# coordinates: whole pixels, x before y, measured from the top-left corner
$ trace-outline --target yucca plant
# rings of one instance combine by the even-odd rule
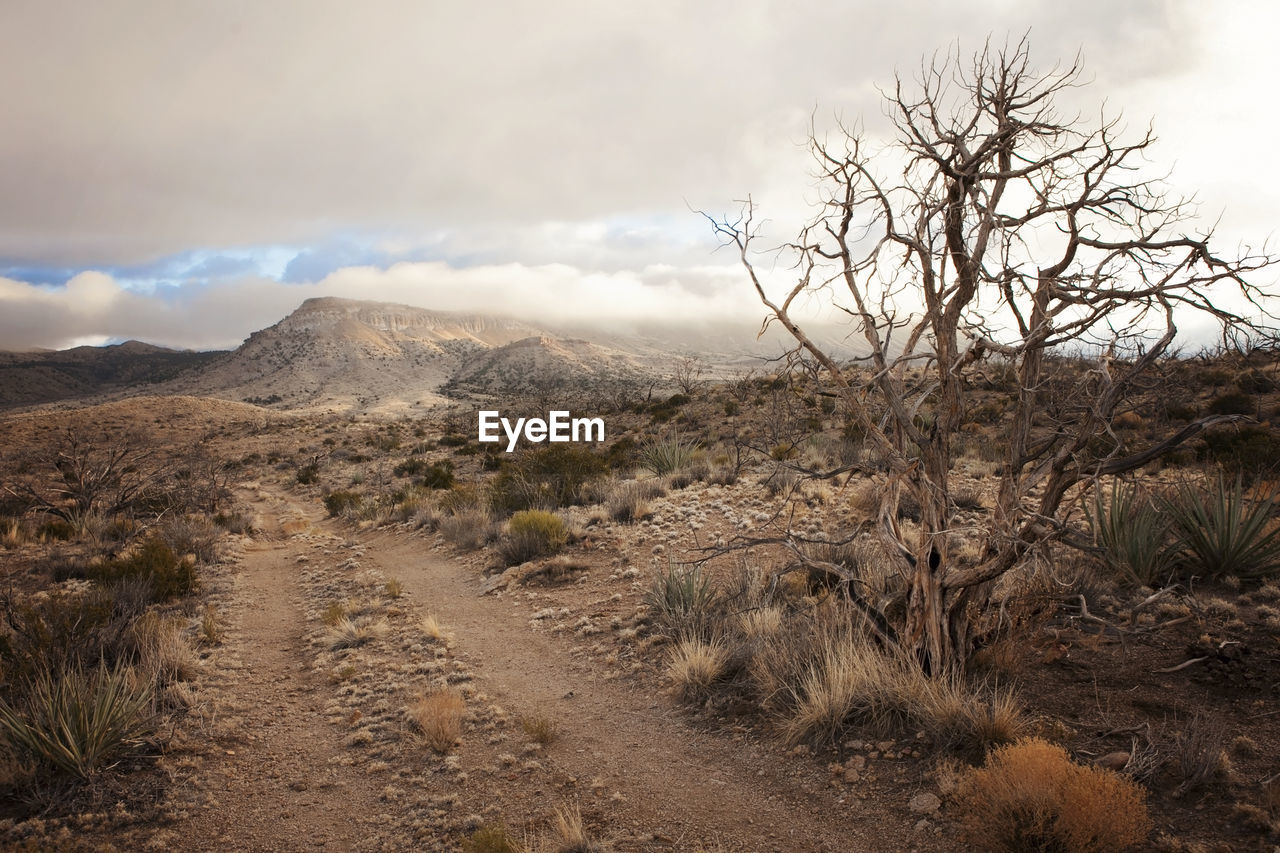
[[[700,635],[707,623],[710,612],[717,600],[717,594],[710,581],[698,565],[681,568],[672,565],[664,572],[659,573],[645,597],[645,601],[654,611],[660,620],[674,633],[686,633],[690,635]]]
[[[682,441],[677,431],[666,437],[653,439],[645,442],[638,451],[638,457],[642,466],[658,476],[663,476],[679,470],[690,464],[701,445],[698,441]]]
[[[56,675],[46,672],[36,677],[31,684],[25,701],[19,709],[0,699],[0,735],[14,751],[58,772],[82,779],[87,778],[110,761],[137,746],[150,727],[148,712],[152,697],[152,687],[148,682],[137,686],[128,667],[100,664],[94,669],[68,669]]]
[[[1171,523],[1169,517],[1156,506],[1148,495],[1135,485],[1124,485],[1118,480],[1113,480],[1109,500],[1105,500],[1101,489],[1095,489],[1093,507],[1088,519],[1096,542],[1103,550],[1103,558],[1110,569],[1131,584],[1153,586],[1165,582],[1174,570],[1177,547],[1171,541]]]
[[[1276,504],[1276,494],[1253,501],[1246,497],[1242,479],[1238,475],[1230,485],[1220,473],[1208,490],[1200,490],[1186,482],[1180,483],[1175,497],[1162,501],[1163,508],[1171,515],[1182,549],[1181,557],[1188,570],[1210,578],[1218,578],[1230,575],[1245,579],[1262,579],[1275,573],[1280,566],[1280,528],[1272,523],[1272,514]]]

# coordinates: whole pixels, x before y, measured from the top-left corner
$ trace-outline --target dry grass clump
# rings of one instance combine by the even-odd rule
[[[408,708],[408,717],[425,742],[434,750],[443,753],[452,749],[462,736],[465,700],[459,692],[450,687],[426,693]]]
[[[606,502],[606,508],[609,518],[617,522],[630,524],[650,515],[649,506],[644,496],[644,491],[636,482],[624,482],[616,485],[609,495]]]
[[[387,596],[391,599],[398,599],[403,596],[404,590],[402,582],[397,578],[392,577],[386,580],[384,586],[384,590]]]
[[[556,853],[602,853],[603,848],[592,840],[587,832],[580,808],[576,803],[557,808],[554,821],[555,831],[558,838]]]
[[[816,608],[811,614],[784,621],[766,641],[753,643],[746,669],[751,683],[765,710],[776,718],[783,738],[790,744],[834,742],[855,726],[886,734],[905,729],[925,730],[936,745],[968,756],[981,757],[990,746],[1010,742],[1026,732],[1027,720],[1013,692],[971,684],[958,677],[928,677],[907,653],[879,648],[845,607],[831,604]]]
[[[555,741],[560,735],[559,725],[555,719],[545,713],[536,713],[528,716],[522,716],[520,720],[521,728],[532,742],[545,746]]]
[[[462,848],[465,853],[526,853],[528,849],[525,844],[513,837],[504,824],[485,824],[474,830],[468,838],[463,841]]]
[[[560,550],[568,539],[568,531],[562,519],[554,513],[543,510],[522,510],[513,514],[508,524],[508,530],[499,547],[499,552],[506,566],[517,565]]]
[[[1214,779],[1225,775],[1230,765],[1225,750],[1225,732],[1220,722],[1207,715],[1197,714],[1174,736],[1175,760],[1183,781],[1174,792],[1174,796],[1178,797],[1203,787]]]
[[[353,618],[343,615],[326,631],[325,644],[332,650],[357,647],[386,636],[390,626],[386,619],[367,616]]]
[[[183,636],[184,625],[182,620],[149,611],[138,618],[130,628],[131,639],[137,654],[139,667],[159,686],[178,681],[186,681],[194,678],[198,665],[198,659],[194,651]]]
[[[956,789],[954,814],[967,838],[979,849],[1015,853],[1027,851],[1061,851],[1065,853],[1105,853],[1134,847],[1144,841],[1151,827],[1141,787],[1117,772],[1074,764],[1064,749],[1037,738],[1027,738],[992,751],[983,767],[972,770]]]
[[[473,506],[459,509],[456,513],[445,516],[439,520],[439,531],[446,541],[463,550],[475,550],[497,539],[500,534],[500,525],[486,508]]]
[[[677,695],[683,700],[693,702],[705,698],[711,687],[724,673],[728,657],[728,650],[724,642],[717,638],[708,641],[696,636],[685,636],[670,651],[668,671],[674,682]]]
[[[435,641],[440,641],[446,638],[445,630],[434,614],[429,613],[424,615],[420,623],[420,627],[426,637]]]

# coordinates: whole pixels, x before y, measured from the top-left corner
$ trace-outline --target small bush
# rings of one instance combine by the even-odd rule
[[[356,491],[333,491],[324,497],[324,504],[330,517],[336,517],[359,509],[363,501],[363,496]]]
[[[1255,415],[1257,409],[1256,404],[1252,396],[1239,392],[1228,392],[1215,398],[1209,403],[1208,410],[1211,414],[1220,415]]]
[[[0,734],[13,751],[47,769],[81,779],[87,778],[111,760],[137,746],[150,727],[145,712],[151,701],[151,686],[145,680],[140,686],[127,668],[101,665],[92,670],[74,668],[58,673],[42,672],[30,686],[29,693],[18,708],[0,699]]]
[[[565,444],[554,444],[546,447],[528,450],[504,465],[490,483],[489,502],[494,512],[505,513],[538,508],[549,509],[579,504],[583,499],[583,489],[586,484],[607,474],[608,467],[604,460],[589,450]]]
[[[311,485],[319,482],[319,466],[315,463],[309,463],[298,468],[296,472],[296,481],[302,485]]]
[[[558,551],[567,542],[568,534],[562,519],[553,513],[541,510],[525,510],[514,514],[508,524],[508,531],[498,549],[507,565],[516,565]]]
[[[498,538],[501,528],[486,509],[475,507],[461,511],[453,515],[447,515],[439,520],[439,530],[445,540],[464,550],[474,550]]]
[[[462,847],[465,853],[524,853],[525,849],[524,845],[512,837],[508,829],[503,824],[486,824],[474,830],[468,838],[463,841]]]
[[[408,713],[411,721],[426,743],[434,750],[443,753],[452,749],[461,738],[465,701],[461,694],[451,688],[427,693],[410,706]]]
[[[131,555],[102,561],[90,566],[88,573],[90,578],[106,586],[124,580],[136,579],[147,583],[154,599],[161,601],[192,594],[198,587],[198,579],[194,563],[187,559],[179,559],[171,546],[158,536],[153,536],[145,541],[137,552]]]
[[[649,515],[649,508],[638,485],[632,482],[624,482],[616,485],[608,497],[606,504],[606,509],[610,518],[614,521],[631,524]]]
[[[548,745],[556,740],[560,735],[559,726],[555,719],[545,714],[536,714],[528,716],[523,716],[520,721],[522,729],[530,741],[542,745]]]
[[[36,536],[43,540],[51,540],[66,541],[74,538],[77,532],[75,526],[65,520],[58,518],[50,518],[39,525],[36,531]]]
[[[970,772],[957,788],[955,814],[969,840],[980,849],[1016,853],[1028,851],[1061,851],[1065,853],[1103,853],[1131,848],[1145,841],[1151,825],[1140,786],[1116,772],[1073,764],[1064,749],[1033,737],[993,751],[984,766]]]

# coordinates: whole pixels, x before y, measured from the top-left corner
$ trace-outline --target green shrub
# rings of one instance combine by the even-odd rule
[[[14,752],[58,773],[85,779],[113,759],[138,746],[149,729],[149,722],[145,712],[151,703],[152,691],[150,684],[144,681],[139,685],[127,667],[99,664],[95,670],[73,668],[56,673],[45,672],[36,677],[17,706],[0,699],[0,735]]]
[[[446,461],[431,464],[424,472],[420,481],[421,485],[434,490],[450,489],[454,482],[453,462]]]
[[[1126,486],[1115,480],[1112,485],[1109,501],[1104,500],[1101,488],[1096,489],[1089,521],[1096,541],[1103,550],[1103,558],[1108,567],[1125,581],[1134,585],[1157,586],[1167,581],[1174,568],[1176,549],[1170,546],[1170,517],[1155,505],[1151,499],[1136,486]]]
[[[1219,428],[1207,431],[1203,435],[1201,456],[1204,460],[1218,465],[1230,473],[1243,475],[1249,481],[1274,472],[1280,465],[1280,439],[1269,428],[1259,425],[1246,424]]]
[[[500,554],[507,565],[516,565],[560,550],[567,541],[567,531],[561,518],[553,513],[541,510],[523,510],[515,513],[509,521],[507,533],[499,545]]]
[[[717,593],[708,577],[699,565],[684,567],[669,565],[667,570],[658,574],[645,596],[645,603],[650,606],[658,620],[674,635],[699,636],[705,634],[719,600]]]
[[[665,476],[689,465],[702,445],[696,441],[683,442],[677,432],[668,436],[647,441],[639,448],[638,458],[642,466],[657,476]]]
[[[1209,403],[1208,410],[1211,414],[1220,415],[1253,415],[1256,411],[1256,404],[1252,396],[1239,392],[1228,392],[1215,398]]]
[[[586,449],[563,444],[554,444],[545,447],[527,450],[504,464],[489,486],[489,502],[494,512],[507,513],[531,509],[552,509],[581,503],[583,499],[582,489],[587,483],[608,473],[608,467],[600,457]]]
[[[344,514],[359,509],[363,501],[363,496],[358,492],[343,490],[338,490],[330,493],[324,497],[324,504],[330,517],[336,517]]]
[[[1172,518],[1180,539],[1182,558],[1187,570],[1203,577],[1221,578],[1229,575],[1246,579],[1260,579],[1272,576],[1280,566],[1280,528],[1271,522],[1276,502],[1275,494],[1257,501],[1247,498],[1241,477],[1236,477],[1230,486],[1221,473],[1206,491],[1185,482],[1180,483],[1175,498],[1163,501],[1163,506]]]
[[[101,561],[90,566],[88,573],[90,578],[106,586],[124,580],[138,579],[148,585],[155,600],[162,601],[191,594],[196,591],[198,584],[196,568],[191,560],[179,558],[170,545],[158,536],[152,536],[143,542],[140,548],[133,554]]]

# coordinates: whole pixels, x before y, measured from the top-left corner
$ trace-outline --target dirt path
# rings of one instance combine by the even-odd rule
[[[376,788],[368,778],[341,763],[342,741],[321,712],[333,687],[312,673],[304,639],[305,622],[298,583],[297,557],[307,549],[293,534],[305,529],[320,515],[292,504],[274,503],[260,509],[264,532],[245,550],[238,577],[238,623],[229,630],[224,646],[239,665],[225,687],[233,693],[232,708],[238,714],[239,742],[209,763],[204,808],[172,839],[179,849],[277,851],[352,850],[370,833],[366,823],[378,813]]]
[[[779,745],[742,734],[701,729],[672,700],[605,677],[601,667],[581,653],[581,638],[556,635],[531,623],[529,604],[518,595],[480,596],[478,571],[436,551],[420,535],[388,530],[355,533],[283,493],[260,495],[257,507],[266,530],[242,556],[237,591],[242,613],[226,642],[240,670],[223,684],[241,708],[241,738],[206,762],[205,803],[174,835],[174,847],[193,850],[453,849],[443,838],[391,825],[386,781],[352,761],[346,731],[323,712],[337,689],[315,667],[305,614],[323,602],[307,601],[303,574],[325,539],[358,556],[361,569],[399,580],[408,594],[404,605],[437,615],[452,637],[449,651],[467,671],[483,702],[503,707],[513,721],[535,714],[557,721],[560,737],[542,750],[529,747],[516,726],[497,732],[470,731],[448,763],[451,776],[436,774],[411,752],[400,752],[401,760],[417,765],[419,798],[455,797],[455,809],[523,828],[542,827],[558,805],[577,804],[613,851],[869,851],[941,849],[932,833],[912,832],[914,817],[837,785],[817,762],[782,756]]]
[[[848,789],[832,787],[822,769],[779,760],[778,746],[761,747],[740,736],[699,730],[664,696],[647,695],[602,677],[571,655],[571,641],[531,627],[527,608],[517,601],[479,595],[480,580],[474,570],[426,549],[424,541],[382,531],[361,538],[367,549],[366,560],[395,576],[454,632],[461,657],[467,659],[484,683],[486,691],[514,714],[539,713],[561,722],[561,736],[548,750],[547,759],[581,784],[614,793],[605,800],[619,848],[656,850],[712,848],[718,842],[735,851],[844,851],[914,849],[882,834],[888,824],[911,836],[911,822],[903,815],[889,815],[884,808],[848,797]],[[468,746],[461,751],[466,764]]]

